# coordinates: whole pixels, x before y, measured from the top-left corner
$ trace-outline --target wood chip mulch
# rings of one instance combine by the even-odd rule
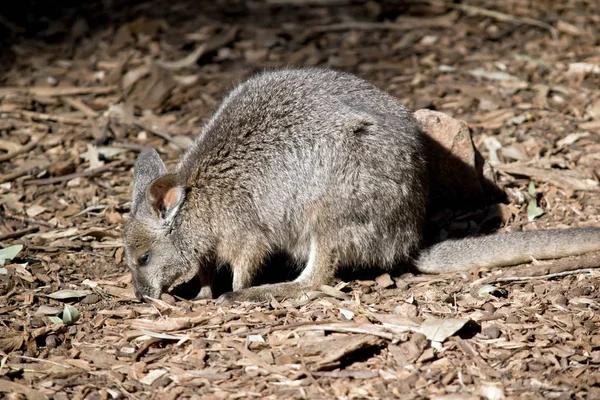
[[[398,97],[412,109],[432,108],[466,121],[510,202],[468,211],[444,210],[433,217],[439,238],[481,233],[494,224],[504,230],[600,225],[600,18],[595,1],[400,1],[237,1],[73,1],[51,7],[27,0],[18,12],[0,16],[3,49],[0,59],[0,249],[22,243],[23,251],[0,267],[0,395],[13,399],[337,398],[342,399],[421,398],[444,399],[498,399],[509,398],[600,399],[600,272],[597,254],[558,265],[535,261],[525,267],[434,276],[406,274],[353,281],[309,293],[305,298],[228,306],[167,295],[149,304],[135,302],[123,255],[121,225],[128,212],[132,164],[141,148],[153,145],[172,166],[226,92],[239,80],[257,71],[278,66],[324,65],[358,74]]]

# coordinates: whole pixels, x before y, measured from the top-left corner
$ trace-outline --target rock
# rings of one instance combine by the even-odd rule
[[[380,287],[386,288],[391,286],[394,285],[394,281],[393,281],[388,273],[386,273],[377,277],[375,280]]]
[[[494,175],[488,171],[491,167],[485,163],[481,155],[475,147],[472,138],[468,125],[464,122],[441,112],[425,109],[417,110],[414,114],[428,140],[426,144],[429,164],[430,188],[430,197],[432,209],[439,209],[458,206],[462,208],[496,202],[502,197],[502,193],[492,180]]]

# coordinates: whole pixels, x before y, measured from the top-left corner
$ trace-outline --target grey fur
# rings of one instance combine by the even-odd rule
[[[200,273],[207,285],[216,267],[226,263],[232,266],[234,292],[226,298],[236,300],[258,300],[273,294],[277,297],[292,296],[307,287],[330,282],[340,266],[365,265],[387,270],[416,259],[417,268],[427,272],[444,272],[450,260],[456,260],[451,269],[516,261],[539,256],[535,243],[517,248],[514,244],[532,239],[579,238],[579,232],[503,235],[435,245],[418,257],[427,198],[426,157],[424,153],[422,135],[412,114],[396,99],[363,80],[348,74],[322,69],[286,69],[260,74],[239,85],[225,99],[181,161],[170,181],[178,182],[185,191],[185,198],[170,224],[162,224],[143,193],[148,193],[159,172],[164,175],[164,166],[157,155],[141,154],[135,167],[132,212],[125,228],[126,253],[138,294],[156,298],[163,291]],[[296,282],[249,288],[257,270],[268,255],[277,251],[285,251],[308,266]],[[585,231],[584,247],[573,244],[576,249],[600,248],[600,229]],[[509,259],[488,248],[500,245],[501,253],[506,253],[508,244],[525,255]],[[137,266],[137,260],[148,250],[151,254],[147,266]],[[476,250],[472,255],[464,256],[470,248]]]
[[[156,150],[150,148],[141,152],[137,159],[134,171],[132,194],[132,214],[136,214],[138,205],[143,204],[142,200],[145,195],[145,190],[153,180],[167,173],[167,170]]]
[[[434,245],[427,249],[422,250],[415,264],[419,271],[427,273],[439,273],[457,271],[476,268],[487,268],[514,265],[529,262],[533,259],[539,260],[571,256],[593,251],[600,250],[600,228],[579,228],[577,229],[559,229],[503,233],[485,236],[445,241]]]

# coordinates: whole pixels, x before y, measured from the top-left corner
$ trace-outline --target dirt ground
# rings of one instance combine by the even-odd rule
[[[290,398],[377,399],[381,398],[486,399],[519,398],[600,399],[600,280],[598,256],[539,263],[497,271],[477,271],[439,276],[404,274],[325,287],[306,298],[259,304],[217,305],[212,301],[166,297],[148,304],[135,301],[123,256],[121,225],[128,211],[132,165],[140,148],[151,145],[172,165],[232,85],[257,71],[278,66],[324,65],[358,74],[401,99],[410,109],[433,108],[468,122],[476,145],[493,167],[493,174],[508,196],[508,203],[467,210],[445,210],[432,217],[439,238],[477,234],[496,223],[501,231],[576,226],[600,226],[600,10],[597,1],[381,1],[317,0],[211,1],[149,1],[45,2],[25,1],[0,16],[0,249],[21,243],[24,249],[0,268],[0,395],[11,399]]]

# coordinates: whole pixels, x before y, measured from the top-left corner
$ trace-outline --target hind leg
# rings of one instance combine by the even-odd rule
[[[296,298],[312,288],[317,288],[324,284],[330,283],[334,280],[339,264],[339,259],[338,252],[330,246],[323,242],[313,239],[311,243],[308,261],[304,269],[300,275],[295,281],[263,285],[237,290],[222,295],[217,302],[246,301],[267,301],[273,298],[277,299],[292,298]]]

